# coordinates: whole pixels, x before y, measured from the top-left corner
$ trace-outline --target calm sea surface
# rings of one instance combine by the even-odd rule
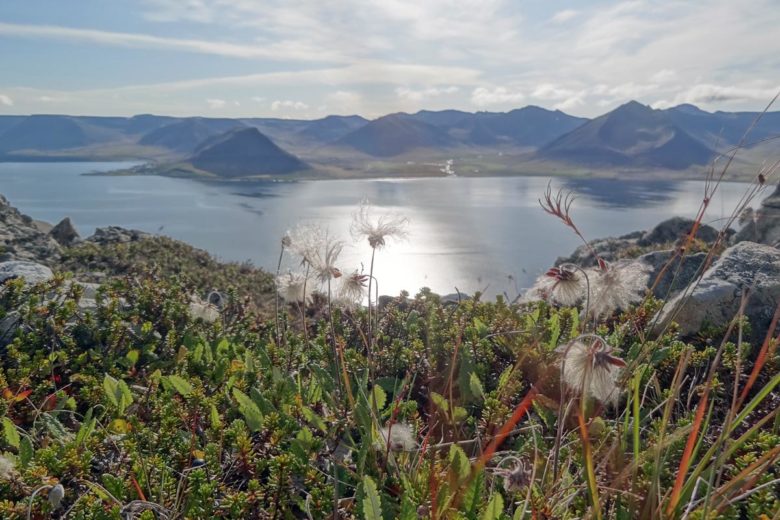
[[[114,225],[168,235],[204,249],[225,260],[251,261],[258,266],[275,270],[282,234],[300,222],[317,222],[350,243],[342,255],[343,270],[359,269],[363,262],[367,271],[370,251],[367,244],[353,244],[348,233],[351,219],[361,200],[367,198],[377,210],[403,214],[410,219],[408,240],[391,244],[377,255],[375,271],[382,293],[394,294],[403,289],[413,292],[425,285],[440,293],[486,291],[492,295],[505,292],[512,297],[562,255],[567,255],[580,243],[572,232],[540,209],[537,199],[543,194],[549,179],[541,177],[489,178],[452,178],[320,181],[289,183],[211,183],[159,177],[101,177],[80,175],[85,172],[110,170],[126,167],[131,163],[0,163],[0,192],[25,214],[53,223],[69,215],[83,237],[92,233],[96,227]],[[646,229],[673,215],[694,216],[703,196],[703,182],[552,179],[554,188],[562,186],[578,194],[572,212],[585,237],[596,238]],[[714,224],[728,216],[745,190],[746,184],[730,183],[722,185],[705,220]]]

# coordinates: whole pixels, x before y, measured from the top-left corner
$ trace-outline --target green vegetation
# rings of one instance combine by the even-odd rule
[[[73,273],[82,281],[100,281],[104,275],[112,276],[128,274],[152,273],[156,276],[163,277],[186,274],[187,288],[194,294],[204,294],[212,290],[230,287],[255,307],[266,308],[273,298],[274,287],[272,276],[248,263],[223,263],[216,260],[208,253],[182,242],[163,236],[148,236],[136,241],[100,244],[93,242],[83,242],[64,250],[59,266],[60,270]]]
[[[23,325],[3,353],[0,377],[4,476],[0,482],[0,516],[7,518],[44,517],[52,508],[43,489],[31,503],[36,488],[61,483],[66,491],[60,510],[73,518],[250,518],[324,518],[337,506],[342,516],[369,518],[486,518],[681,517],[690,506],[689,518],[754,518],[775,513],[780,505],[776,482],[780,472],[776,393],[778,358],[770,356],[748,396],[737,410],[730,406],[738,366],[748,374],[757,349],[726,342],[703,419],[699,397],[706,382],[699,376],[715,359],[718,330],[689,345],[676,340],[672,331],[650,342],[641,333],[659,303],[651,300],[598,326],[598,332],[633,369],[619,380],[620,398],[616,407],[560,393],[560,349],[585,330],[577,309],[510,305],[504,301],[445,304],[429,292],[394,299],[379,311],[372,378],[368,377],[366,354],[367,312],[335,310],[335,338],[320,307],[309,308],[308,342],[292,316],[283,316],[281,342],[275,342],[275,328],[231,298],[214,324],[193,319],[188,313],[190,279],[185,274],[163,278],[150,274],[115,279],[101,288],[94,312],[79,312],[80,287],[63,277],[30,288],[19,279],[6,282],[0,295],[0,318],[15,313]],[[678,496],[672,492],[693,424],[700,428]],[[337,346],[338,362],[330,355],[333,338]],[[569,409],[564,420],[557,417],[563,404]]]

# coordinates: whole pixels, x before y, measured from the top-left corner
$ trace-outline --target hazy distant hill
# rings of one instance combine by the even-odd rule
[[[240,177],[258,175],[278,175],[308,169],[308,165],[296,157],[280,148],[256,128],[250,127],[234,129],[212,139],[206,144],[199,147],[190,161],[196,168],[224,177]]]
[[[746,144],[754,143],[767,138],[780,135],[780,112],[769,112],[763,115],[755,112],[706,112],[691,104],[684,104],[669,109],[665,111],[673,122],[690,134],[710,147],[736,146],[750,129]]]
[[[358,129],[369,123],[367,119],[357,115],[349,116],[340,116],[332,115],[324,118],[312,121],[301,130],[297,132],[297,136],[308,142],[319,143],[323,144],[333,142]]]
[[[130,118],[126,119],[126,123],[123,128],[125,133],[129,135],[141,134],[145,134],[162,127],[181,120],[180,118],[165,116],[160,116],[148,114],[143,114],[139,115],[136,115]]]
[[[352,148],[368,155],[379,157],[389,157],[399,155],[419,149],[438,149],[456,146],[456,141],[443,130],[430,124],[416,120],[407,114],[391,114],[372,121],[361,128],[350,133],[338,140],[336,144]]]
[[[0,139],[2,138],[2,134],[8,129],[16,125],[21,122],[29,116],[0,116]]]
[[[508,145],[527,147],[537,147],[548,143],[583,124],[587,119],[574,117],[557,110],[553,111],[534,106],[530,106],[508,112],[481,112],[473,113],[451,110],[435,112],[429,111],[421,111],[409,117],[445,129],[449,135],[462,144],[479,146]]]
[[[190,153],[206,140],[211,137],[220,134],[237,127],[246,127],[240,121],[232,119],[187,118],[171,124],[157,128],[146,134],[140,139],[139,144],[147,146],[157,146],[183,153]]]
[[[0,137],[0,152],[7,152],[17,150],[58,150],[79,147],[89,144],[89,140],[82,126],[74,118],[54,115],[33,115],[6,129]]]
[[[523,160],[542,169],[561,161],[587,171],[595,166],[635,168],[660,168],[682,170],[707,163],[716,152],[721,153],[735,146],[760,114],[753,112],[707,112],[689,104],[658,111],[633,101],[592,120],[571,116],[560,111],[531,106],[505,112],[469,112],[458,110],[422,110],[414,114],[396,113],[370,121],[358,116],[329,116],[315,120],[272,118],[238,118],[173,117],[144,114],[128,117],[106,117],[58,115],[0,116],[0,161],[145,159],[159,164],[190,156],[221,139],[221,134],[236,127],[254,127],[277,147],[314,166],[359,176],[367,164],[366,155],[381,169],[378,163],[408,165],[410,161],[436,161],[449,156],[467,165],[465,171],[512,173]],[[780,153],[780,123],[780,111],[763,114],[745,142],[750,149],[739,153],[743,165],[756,166]],[[750,145],[763,140],[760,147]]]
[[[590,166],[639,166],[672,169],[683,169],[696,165],[704,165],[715,156],[715,152],[674,123],[668,113],[632,101],[606,114],[586,123],[542,148],[537,155],[541,158],[559,160]]]

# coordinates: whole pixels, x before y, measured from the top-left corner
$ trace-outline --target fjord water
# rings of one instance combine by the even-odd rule
[[[0,163],[0,190],[14,206],[34,218],[54,223],[69,215],[83,237],[98,227],[116,225],[170,236],[207,250],[222,260],[248,261],[275,271],[281,236],[298,223],[317,222],[348,242],[340,263],[344,270],[367,268],[371,253],[366,243],[353,244],[349,234],[351,217],[362,199],[368,199],[377,211],[403,214],[410,220],[408,240],[391,244],[377,255],[375,272],[383,294],[396,294],[403,288],[413,293],[424,285],[442,294],[485,290],[490,295],[505,293],[513,297],[560,256],[569,254],[581,243],[571,231],[543,212],[538,203],[550,179],[544,177],[452,178],[312,181],[289,183],[208,183],[190,180],[148,176],[83,176],[85,172],[114,170],[129,167],[130,163]],[[572,212],[586,238],[614,236],[648,228],[671,216],[694,216],[703,196],[703,181],[621,181],[609,179],[552,179],[553,188],[564,187],[578,194]],[[740,183],[722,184],[704,221],[717,227],[730,214],[748,185]]]

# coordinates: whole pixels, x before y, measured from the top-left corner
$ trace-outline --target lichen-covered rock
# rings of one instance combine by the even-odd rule
[[[751,341],[761,342],[766,333],[780,298],[780,251],[770,246],[745,241],[729,248],[720,257],[703,275],[700,281],[687,292],[679,294],[664,305],[658,321],[662,327],[671,321],[678,322],[682,335],[693,335],[706,326],[725,327],[738,313],[743,293],[750,289],[750,295],[745,310],[745,315],[749,319],[752,330]]]
[[[32,284],[43,282],[53,278],[53,274],[50,268],[34,262],[24,261],[9,261],[0,263],[0,284],[10,279],[23,278],[27,283]]]

